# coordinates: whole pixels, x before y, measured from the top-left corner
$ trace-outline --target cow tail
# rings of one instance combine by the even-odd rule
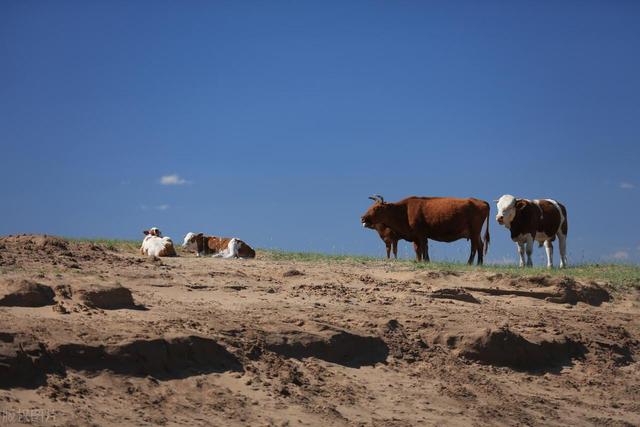
[[[490,241],[489,225],[490,221],[490,207],[488,203],[487,204],[487,208],[486,229],[484,237],[484,254],[486,257],[487,251],[488,253],[488,248]]]

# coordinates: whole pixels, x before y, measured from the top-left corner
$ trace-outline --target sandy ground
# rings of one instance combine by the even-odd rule
[[[567,278],[536,277],[516,279],[483,271],[463,273],[416,270],[409,264],[383,261],[370,263],[273,261],[259,251],[257,260],[228,260],[183,256],[158,260],[100,246],[40,236],[0,238],[0,424],[88,425],[135,424],[157,425],[365,425],[388,426],[439,425],[640,425],[640,297],[637,291],[619,291],[604,283],[579,283]]]

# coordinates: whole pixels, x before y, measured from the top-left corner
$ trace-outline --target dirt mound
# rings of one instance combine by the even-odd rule
[[[128,308],[130,309],[141,308],[135,304],[130,290],[117,283],[115,284],[95,284],[85,285],[79,288],[74,288],[74,294],[78,295],[79,299],[86,305],[93,308],[110,309],[117,309]]]
[[[67,344],[59,346],[54,352],[54,358],[66,367],[78,370],[97,371],[106,369],[116,373],[133,375],[162,374],[176,373],[181,370],[190,369],[211,372],[220,372],[232,370],[242,370],[242,366],[236,357],[215,341],[209,338],[191,335],[169,338],[161,338],[137,340],[126,342],[112,346],[89,346],[82,344]]]
[[[444,288],[435,291],[429,294],[432,298],[450,299],[462,301],[472,303],[478,304],[481,302],[463,288]]]
[[[230,371],[242,371],[242,365],[236,357],[212,339],[193,335],[168,338],[158,338],[127,341],[117,345],[108,346],[79,343],[67,343],[51,348],[28,337],[21,337],[9,334],[4,340],[0,340],[0,387],[32,386],[46,383],[46,373],[57,373],[64,376],[67,369],[92,372],[106,370],[119,374],[137,376],[153,375],[161,379],[184,378],[195,374]]]
[[[372,336],[364,336],[342,330],[328,329],[319,333],[313,333],[305,331],[287,331],[268,334],[265,339],[265,349],[290,358],[301,359],[309,357],[313,357],[330,362],[351,367],[357,367],[385,362],[390,350],[381,338]]]
[[[27,279],[5,279],[0,282],[0,306],[11,306],[34,307],[39,307],[54,304],[54,292],[52,288],[46,285],[36,283]]]
[[[33,235],[23,234],[25,235],[9,236],[0,238],[0,244],[7,246],[15,246],[25,248],[58,250],[63,251],[68,249],[68,243],[65,239],[53,236],[43,235]]]
[[[549,301],[557,303],[567,303],[573,305],[582,302],[594,306],[599,306],[604,302],[608,302],[611,300],[611,296],[608,291],[593,281],[587,284],[581,284],[570,278],[563,278],[556,283],[555,287],[560,296],[548,298]]]
[[[567,363],[573,358],[583,356],[586,350],[584,346],[565,337],[557,340],[549,340],[543,339],[536,342],[529,341],[520,335],[506,328],[487,329],[473,336],[463,339],[456,345],[459,356],[482,363],[497,366],[504,366],[526,370],[532,370]]]
[[[0,238],[0,249],[2,253],[0,257],[0,265],[9,265],[27,268],[42,263],[74,269],[82,269],[82,264],[87,262],[94,266],[97,261],[104,261],[109,264],[125,264],[124,259],[114,254],[112,249],[107,249],[106,247],[88,242],[81,242],[69,241],[59,237],[44,235],[19,235],[17,236],[9,236]]]
[[[543,299],[549,302],[574,305],[580,302],[595,306],[599,306],[604,302],[611,301],[611,296],[607,290],[593,281],[587,284],[580,283],[569,277],[563,277],[553,278],[549,276],[533,276],[533,277],[511,280],[508,286],[511,288],[483,287],[464,287],[464,289],[498,296],[507,295],[521,296],[539,299]],[[544,284],[545,286],[525,290],[512,288],[522,288],[531,284]]]

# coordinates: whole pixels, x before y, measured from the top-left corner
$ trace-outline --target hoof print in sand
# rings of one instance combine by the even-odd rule
[[[0,306],[40,307],[54,304],[54,298],[55,294],[52,288],[46,285],[36,283],[26,279],[15,280],[13,279],[7,279],[0,282]]]
[[[124,287],[119,284],[112,284],[104,285],[93,284],[86,285],[78,289],[74,289],[74,294],[77,294],[81,302],[87,306],[92,308],[109,309],[140,309],[144,307],[135,305],[131,292],[128,288]]]

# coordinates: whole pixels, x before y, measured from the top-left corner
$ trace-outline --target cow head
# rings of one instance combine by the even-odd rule
[[[375,225],[384,222],[384,219],[388,213],[389,205],[385,203],[383,197],[379,195],[376,195],[368,197],[375,202],[367,211],[361,218],[361,222],[363,227],[375,229]]]
[[[198,245],[198,239],[202,237],[204,233],[198,233],[198,234],[191,232],[190,232],[185,235],[184,239],[183,244],[182,243],[183,248],[190,250],[195,250],[195,251],[199,250]]]
[[[497,211],[496,220],[499,224],[503,225],[507,228],[510,228],[511,223],[515,217],[516,213],[516,207],[517,201],[515,197],[511,195],[502,195],[497,201]]]
[[[153,227],[148,230],[144,230],[143,233],[143,234],[151,236],[161,237],[161,232],[157,227]]]

